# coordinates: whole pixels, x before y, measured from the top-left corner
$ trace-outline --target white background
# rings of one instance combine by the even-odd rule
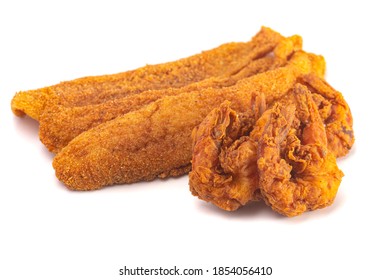
[[[95,1],[2,1],[0,5],[0,212],[0,279],[150,279],[146,277],[119,276],[119,268],[141,266],[145,268],[170,267],[211,269],[215,266],[272,266],[273,274],[265,279],[389,279],[389,204],[390,200],[388,123],[390,112],[389,101],[389,71],[388,10],[385,1],[336,1],[334,5],[326,1],[174,1]],[[72,192],[57,181],[51,163],[53,157],[38,140],[38,124],[31,119],[14,117],[10,109],[10,102],[16,91],[38,88],[82,76],[114,73],[185,57],[230,41],[248,41],[264,24],[285,35],[299,34],[304,38],[304,50],[324,55],[327,62],[327,81],[343,93],[353,112],[356,142],[350,154],[338,163],[345,174],[336,201],[331,207],[294,218],[285,218],[273,212],[261,203],[253,204],[233,213],[224,212],[193,197],[188,190],[188,177],[111,187],[92,192]],[[229,276],[214,277],[210,276],[194,277],[177,276],[151,279],[234,279]],[[251,275],[235,279],[262,279]]]

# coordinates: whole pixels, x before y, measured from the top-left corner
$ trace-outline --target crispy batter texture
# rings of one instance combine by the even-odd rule
[[[298,82],[303,85],[310,91],[326,129],[328,148],[337,158],[346,155],[352,147],[354,142],[353,121],[352,115],[349,107],[342,94],[333,88],[323,79],[312,73],[311,73],[298,77]],[[304,103],[297,104],[294,98],[294,93],[290,94],[274,101],[286,106],[293,104],[303,106]],[[270,107],[273,104],[269,104]]]
[[[254,125],[256,113],[251,114],[251,112],[240,114],[230,108],[230,102],[226,101],[221,106],[210,112],[198,127],[194,128],[192,135],[193,141],[192,166],[192,170],[189,175],[189,184],[192,194],[225,210],[229,211],[233,211],[253,200],[257,200],[260,198],[258,188],[258,173],[256,164],[257,156],[256,158],[257,144],[248,136]],[[255,109],[258,106],[250,106]]]
[[[39,89],[19,92],[15,95],[11,103],[11,107],[15,115],[22,116],[26,114],[38,121],[46,107],[61,105],[68,107],[91,105],[139,93],[143,91],[171,88],[177,88],[215,76],[228,76],[237,72],[248,65],[252,61],[273,49],[276,43],[283,38],[280,34],[264,26],[260,32],[253,37],[251,41],[244,43],[229,43],[208,51],[176,61],[157,65],[149,65],[134,70],[116,74],[99,76],[87,77],[60,83],[56,85]]]
[[[276,104],[270,112],[263,117],[268,121],[252,136],[258,139],[258,158],[257,162],[259,178],[259,188],[266,203],[279,213],[290,217],[299,215],[306,211],[323,208],[332,204],[336,196],[343,174],[341,170],[337,167],[335,155],[328,150],[327,138],[323,122],[309,91],[303,86],[298,83],[293,92],[297,95],[299,110],[303,111],[296,113],[299,123],[299,129],[295,129],[292,122],[295,115],[295,110],[294,106],[282,107]]]
[[[302,46],[302,38],[296,35],[291,37],[282,39],[275,45],[273,49],[269,49],[269,44],[265,44],[264,51],[261,56],[253,60],[246,66],[235,73],[229,73],[229,76],[212,77],[180,88],[173,88],[158,90],[151,90],[142,92],[138,94],[116,99],[93,105],[73,107],[68,107],[60,105],[47,107],[40,117],[40,127],[39,134],[41,140],[50,151],[54,152],[58,152],[70,142],[74,138],[81,133],[104,122],[111,120],[126,113],[137,110],[163,97],[178,94],[201,90],[207,88],[220,88],[234,85],[240,80],[259,73],[285,66],[289,57],[296,51],[300,50]]]
[[[349,107],[342,94],[333,88],[323,79],[315,75],[310,74],[308,75],[303,75],[300,79],[300,83],[305,85],[315,94],[313,98],[315,102],[326,127],[327,141],[329,149],[337,158],[346,155],[352,147],[355,141],[353,127],[353,118]]]
[[[217,89],[211,88],[202,89],[194,92],[165,97],[139,110],[128,113],[111,121],[106,122],[79,135],[57,154],[53,162],[57,177],[71,189],[78,190],[87,190],[98,189],[108,185],[135,182],[142,180],[152,180],[160,175],[173,174],[177,175],[188,170],[192,153],[191,132],[213,108],[217,107],[225,100],[231,101],[233,109],[244,113],[251,105],[251,98],[254,93],[264,93],[268,103],[285,95],[294,85],[298,77],[321,68],[316,62],[323,66],[323,59],[319,58],[313,59],[313,56],[299,50],[293,54],[287,66],[255,75],[249,78],[241,80],[234,86]]]
[[[298,77],[298,82],[303,85],[309,90],[316,105],[322,120],[325,125],[328,145],[328,149],[338,158],[346,155],[352,147],[355,140],[353,129],[353,120],[350,108],[341,93],[333,88],[323,79],[314,74],[311,73]],[[285,106],[295,103],[295,99],[290,96],[292,95],[286,95],[283,97],[275,101]]]
[[[189,183],[192,194],[225,210],[231,211],[235,210],[251,201],[258,200],[263,197],[274,210],[286,216],[296,216],[307,210],[313,210],[330,205],[335,197],[343,175],[337,166],[335,157],[328,149],[327,137],[323,120],[313,99],[313,93],[304,85],[297,83],[286,97],[292,101],[284,104],[277,102],[261,116],[254,125],[255,115],[260,115],[264,107],[263,102],[252,107],[255,111],[249,119],[244,118],[231,109],[229,102],[224,102],[220,107],[213,110],[193,132],[193,145],[192,170],[189,175]]]

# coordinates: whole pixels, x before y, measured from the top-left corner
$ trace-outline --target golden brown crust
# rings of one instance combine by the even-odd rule
[[[248,137],[249,131],[253,129],[255,112],[250,112],[249,123],[239,114],[230,108],[230,102],[225,101],[217,108],[211,111],[201,123],[201,124],[194,129],[192,135],[193,142],[192,163],[192,170],[189,175],[189,184],[191,193],[206,201],[210,202],[223,209],[229,211],[233,211],[249,202],[258,198],[255,191],[258,184],[258,178],[256,164],[256,144]]]
[[[334,201],[343,173],[338,169],[335,156],[329,149],[324,121],[313,98],[315,94],[302,84],[298,83],[285,96],[282,104],[277,101],[266,110],[256,122],[255,116],[259,110],[252,105],[252,122],[248,128],[245,122],[241,121],[237,112],[230,108],[230,102],[225,102],[209,113],[199,126],[193,130],[193,144],[192,169],[189,175],[189,183],[192,194],[225,210],[230,211],[235,210],[251,201],[262,199],[276,211],[287,216],[296,216],[308,210],[314,210],[328,206]],[[253,102],[262,106],[262,102]]]
[[[308,75],[303,75],[300,79],[300,83],[304,84],[313,92],[317,94],[314,98],[320,108],[320,113],[326,126],[327,138],[329,148],[336,157],[341,157],[346,155],[352,147],[355,141],[353,127],[353,117],[350,109],[342,94],[329,85],[325,80],[315,75],[310,74]]]
[[[263,46],[262,56],[258,57],[248,63],[247,58],[243,59],[241,65],[246,65],[233,74],[210,78],[178,88],[173,88],[158,90],[150,90],[142,92],[138,94],[112,100],[97,104],[86,106],[71,107],[61,106],[47,106],[40,119],[40,139],[50,151],[57,152],[65,146],[75,137],[81,133],[104,122],[108,121],[129,112],[134,111],[163,97],[168,96],[197,91],[207,88],[220,88],[234,85],[240,80],[265,71],[275,69],[285,65],[289,56],[296,51],[301,49],[302,42],[300,36],[294,36],[282,39],[270,49],[270,44],[269,39],[265,36],[262,41]],[[262,46],[258,46],[259,50]]]
[[[336,196],[343,174],[336,164],[336,157],[328,148],[327,137],[324,124],[310,91],[304,86],[298,83],[293,90],[296,101],[296,106],[281,107],[277,102],[268,115],[263,117],[268,119],[267,123],[261,127],[257,134],[251,136],[258,138],[258,159],[257,163],[259,178],[259,186],[262,196],[266,203],[279,213],[290,217],[302,214],[303,212],[323,208],[332,204]],[[294,116],[298,123],[298,129],[294,128],[293,121]]]
[[[274,70],[265,72],[240,81],[236,85],[219,89],[208,88],[188,93],[163,98],[137,111],[131,112],[108,122],[104,123],[81,134],[72,140],[54,159],[53,163],[57,177],[71,189],[80,190],[98,189],[104,186],[153,179],[159,175],[189,164],[192,150],[191,143],[191,130],[200,123],[207,114],[225,100],[232,101],[232,108],[242,113],[250,106],[252,93],[262,93],[266,96],[267,102],[282,97],[295,83],[298,76],[310,72],[313,68],[309,54],[298,51],[292,56],[288,65]]]
[[[68,107],[89,105],[96,104],[142,92],[146,90],[155,90],[169,88],[178,88],[214,76],[229,75],[243,68],[252,60],[262,55],[267,45],[271,49],[283,36],[264,26],[259,33],[246,43],[229,43],[208,51],[176,61],[162,64],[150,65],[126,72],[115,74],[81,78],[71,81],[62,82],[56,85],[39,89],[19,92],[15,95],[11,103],[12,110],[18,117],[26,114],[38,121],[46,106],[61,105]]]

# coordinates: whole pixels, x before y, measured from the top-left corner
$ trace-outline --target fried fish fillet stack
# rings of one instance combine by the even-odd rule
[[[118,98],[101,103],[83,106],[69,107],[58,105],[52,105],[45,110],[41,115],[40,120],[40,139],[50,151],[58,152],[70,142],[74,138],[81,133],[90,129],[100,124],[132,111],[137,110],[163,97],[177,95],[209,88],[216,89],[235,85],[239,81],[254,75],[286,65],[288,57],[294,52],[301,49],[302,41],[299,36],[294,36],[287,38],[282,38],[270,48],[269,38],[270,30],[266,32],[260,32],[256,41],[261,41],[268,42],[256,48],[256,58],[252,60],[244,67],[224,75],[207,78],[201,81],[192,83],[182,87],[143,91],[137,94],[132,94],[122,98]]]
[[[322,64],[320,59],[313,59],[313,55],[298,51],[293,54],[286,66],[255,75],[239,81],[233,86],[216,89],[209,88],[173,96],[168,96],[158,100],[136,111],[128,113],[113,120],[104,123],[81,134],[74,139],[55,156],[53,163],[57,177],[71,189],[82,190],[98,189],[106,185],[129,183],[161,177],[181,175],[189,171],[192,152],[191,135],[192,130],[198,125],[211,110],[226,100],[231,101],[234,109],[241,112],[246,111],[251,105],[252,93],[263,93],[266,97],[267,102],[283,97],[294,85],[300,76],[311,72],[319,67],[317,64],[313,65],[313,61]]]
[[[40,138],[50,151],[57,152],[53,164],[57,177],[69,188],[75,190],[94,190],[106,186],[181,175],[190,171],[193,153],[192,132],[213,109],[217,108],[225,101],[229,101],[232,110],[240,114],[246,114],[247,125],[254,125],[253,96],[263,96],[264,105],[283,104],[289,111],[278,114],[276,108],[268,117],[292,120],[292,93],[298,84],[307,88],[311,104],[315,104],[316,109],[310,112],[324,123],[324,134],[326,138],[326,149],[336,156],[346,155],[354,142],[351,113],[347,104],[340,93],[331,88],[324,80],[325,64],[323,57],[302,51],[302,39],[297,35],[286,38],[268,28],[263,28],[249,43],[233,43],[181,60],[160,65],[148,66],[135,70],[114,75],[84,78],[37,90],[17,93],[12,102],[12,111],[19,116],[26,114],[40,121]],[[269,126],[270,132],[275,127]],[[288,125],[287,132],[291,130]]]

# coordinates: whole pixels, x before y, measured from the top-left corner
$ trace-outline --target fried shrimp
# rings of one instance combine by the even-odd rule
[[[155,90],[150,90],[135,94],[122,98],[118,98],[98,104],[74,107],[58,106],[47,107],[40,117],[39,135],[42,142],[51,152],[58,152],[65,146],[75,137],[81,133],[96,126],[126,113],[137,110],[161,98],[168,96],[197,91],[207,88],[220,88],[235,85],[238,81],[263,72],[279,68],[286,65],[290,56],[296,51],[301,50],[302,42],[302,38],[296,35],[291,37],[281,39],[274,48],[269,50],[237,72],[228,76],[213,77],[178,88],[174,88]]]
[[[258,183],[258,177],[256,163],[256,153],[257,147],[255,143],[247,136],[249,131],[253,128],[254,117],[255,113],[248,118],[245,114],[239,114],[230,108],[230,102],[225,101],[220,107],[213,110],[192,133],[193,145],[192,170],[189,175],[189,183],[192,194],[206,201],[211,202],[224,210],[231,211],[235,210],[252,200],[259,199],[255,193]]]
[[[154,65],[149,65],[134,70],[116,74],[80,78],[75,80],[63,82],[55,85],[39,89],[19,92],[15,95],[11,103],[11,107],[15,115],[22,116],[26,114],[39,121],[41,115],[47,107],[62,105],[66,107],[84,106],[102,103],[111,100],[137,94],[144,91],[171,88],[179,88],[211,77],[226,76],[239,72],[253,61],[272,50],[283,37],[278,33],[264,26],[260,32],[253,37],[251,41],[244,43],[229,43],[208,51],[172,62]]]
[[[319,112],[325,124],[327,137],[328,146],[332,153],[337,157],[345,156],[352,147],[354,142],[353,121],[352,115],[349,107],[342,94],[334,89],[323,79],[313,74],[307,74],[300,77],[299,82],[307,86],[310,91],[314,93],[313,98],[319,109]]]
[[[297,99],[304,102],[296,114],[294,107],[282,107],[276,103],[272,109],[261,117],[267,122],[253,137],[258,139],[258,158],[257,163],[259,178],[259,186],[263,199],[274,210],[289,217],[299,215],[306,211],[322,208],[332,204],[337,193],[343,174],[337,166],[335,156],[328,149],[327,138],[325,128],[313,99],[302,85],[297,85],[295,89]],[[294,115],[298,116],[299,130],[295,129],[293,123]],[[298,112],[303,108],[307,108],[306,112]]]
[[[336,165],[336,158],[329,150],[323,119],[318,110],[318,106],[313,99],[314,94],[304,85],[297,83],[281,101],[274,102],[267,111],[264,96],[256,99],[255,106],[251,106],[251,111],[241,115],[232,109],[229,102],[225,102],[211,112],[193,132],[193,146],[192,169],[189,175],[189,183],[192,194],[225,210],[231,211],[235,210],[251,201],[258,200],[263,197],[269,205],[282,214],[289,216],[298,215],[305,211],[324,207],[332,203],[343,175]]]

